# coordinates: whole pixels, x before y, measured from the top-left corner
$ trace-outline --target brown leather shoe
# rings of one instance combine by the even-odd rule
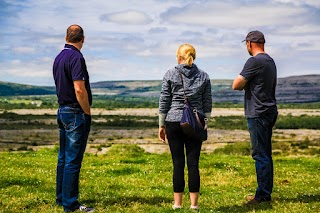
[[[257,205],[261,203],[261,201],[259,201],[254,198],[250,200],[249,200],[246,202],[244,202],[244,205],[250,206],[253,205]]]
[[[253,195],[250,195],[246,196],[245,200],[246,198],[246,201],[250,201],[254,199],[256,197]]]
[[[251,195],[247,195],[249,196],[246,196],[246,201],[248,202],[245,202],[242,204],[248,206],[257,205],[261,203],[261,201],[255,199],[255,196]]]
[[[255,196],[249,195],[250,196],[246,196],[246,200],[248,201],[243,204],[246,205],[257,205],[263,202],[270,202],[270,200],[259,200],[255,199]]]

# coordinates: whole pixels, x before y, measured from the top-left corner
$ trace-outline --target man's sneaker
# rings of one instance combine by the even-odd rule
[[[94,208],[90,208],[85,206],[80,205],[82,206],[79,206],[79,211],[86,212],[94,212]]]

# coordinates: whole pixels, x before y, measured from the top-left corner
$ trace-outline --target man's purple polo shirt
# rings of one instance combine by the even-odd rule
[[[53,66],[53,75],[55,82],[59,105],[74,104],[78,103],[76,96],[73,82],[76,80],[84,80],[86,89],[88,94],[89,104],[92,105],[92,95],[89,81],[89,77],[86,65],[85,60],[81,52],[75,47],[66,43],[64,48],[55,59]]]

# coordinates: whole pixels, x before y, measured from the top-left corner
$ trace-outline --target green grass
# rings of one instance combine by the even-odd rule
[[[254,193],[256,185],[254,163],[250,156],[240,155],[213,154],[202,154],[200,161],[201,185],[200,207],[202,212],[320,212],[320,178],[319,174],[320,162],[320,157],[274,156],[275,175],[275,183],[272,203],[260,205],[254,209],[241,206],[246,195]],[[80,180],[80,201],[96,208],[96,212],[172,212],[172,166],[170,154],[151,154],[134,145],[113,145],[106,155],[85,154]],[[18,153],[14,152],[0,152],[0,164],[2,170],[0,174],[0,212],[62,212],[62,208],[55,204],[55,170],[57,154],[57,148],[53,149],[45,149],[35,152]],[[185,209],[176,212],[190,212],[187,189],[183,200]]]

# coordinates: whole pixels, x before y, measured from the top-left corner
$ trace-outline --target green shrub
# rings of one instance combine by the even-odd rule
[[[125,156],[125,155],[133,157],[138,157],[146,153],[145,152],[141,147],[134,145],[113,145],[110,149],[107,154],[113,155],[116,154],[120,156]]]
[[[291,144],[289,142],[285,142],[279,141],[280,142],[276,142],[272,144],[273,151],[274,150],[281,150],[283,152],[287,152],[291,150]]]
[[[28,147],[26,146],[20,146],[21,147],[17,148],[17,151],[27,151],[28,149]]]
[[[300,116],[279,116],[279,117],[275,125],[275,128],[278,129],[320,129],[320,116],[310,116],[302,115]]]
[[[209,123],[209,128],[222,129],[229,129],[233,130],[235,129],[246,130],[247,128],[247,122],[244,116],[217,116],[219,117],[214,117],[214,119],[211,119]]]
[[[216,148],[218,149],[214,150],[214,153],[219,154],[236,155],[250,155],[251,153],[250,143],[246,142],[237,142],[235,143],[229,144],[221,148]]]

